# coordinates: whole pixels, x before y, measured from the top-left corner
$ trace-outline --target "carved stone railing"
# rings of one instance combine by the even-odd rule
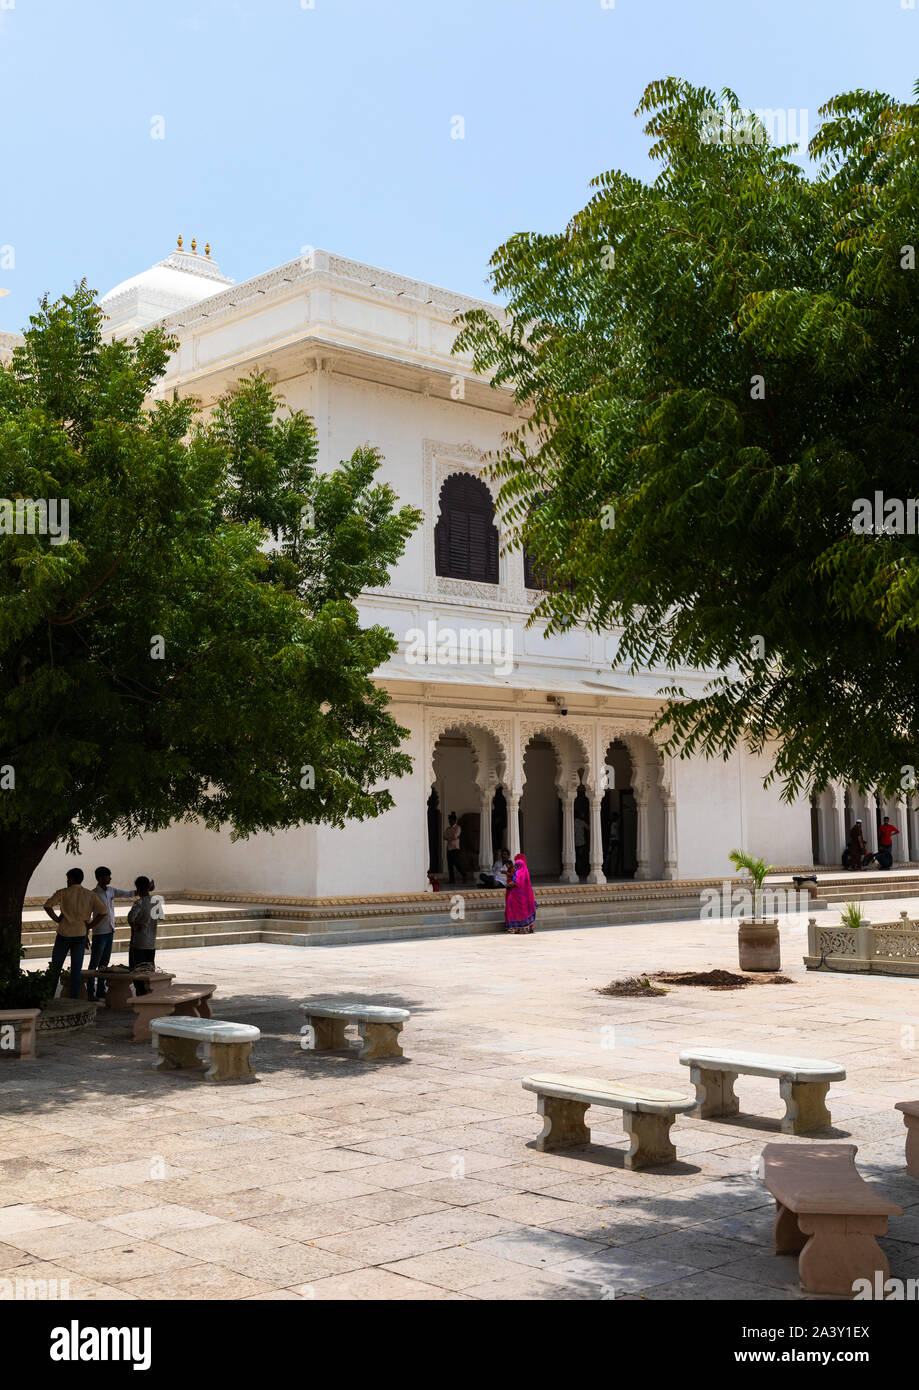
[[[818,925],[816,918],[810,918],[808,925],[808,951],[804,961],[808,969],[823,969],[848,972],[876,972],[919,975],[919,922],[911,920],[906,912],[901,912],[899,921],[867,924],[854,928],[837,925]]]

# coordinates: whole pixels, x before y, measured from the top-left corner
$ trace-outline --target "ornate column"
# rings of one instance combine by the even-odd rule
[[[898,835],[893,837],[892,851],[893,863],[904,864],[909,858],[908,835],[908,818],[907,800],[905,794],[901,792],[899,796],[889,799],[886,812],[899,831]]]
[[[590,868],[587,881],[592,884],[605,884],[606,880],[602,867],[603,857],[601,812],[604,795],[593,792],[590,797]]]
[[[519,816],[520,792],[512,792],[506,789],[505,794],[508,811],[507,840],[507,847],[512,860],[520,851]]]
[[[480,871],[486,873],[490,872],[494,858],[491,831],[491,818],[493,794],[493,787],[480,788],[479,866]]]
[[[829,825],[828,852],[832,852],[834,857],[827,862],[838,871],[846,841],[845,814],[845,785],[840,782],[834,782],[829,785],[827,794],[830,798],[831,808],[828,814]]]
[[[578,882],[575,865],[574,818],[575,793],[566,792],[562,794],[563,810],[562,853],[562,869],[561,882],[572,884]]]
[[[663,878],[669,880],[675,879],[677,875],[676,832],[676,818],[675,797],[671,794],[664,793],[664,861]]]
[[[651,878],[649,850],[650,843],[648,806],[649,790],[646,779],[637,779],[634,787],[637,811],[637,844],[636,849],[637,865],[634,877],[636,881],[647,881]]]
[[[914,794],[906,798],[906,810],[905,821],[907,828],[903,833],[909,836],[908,850],[908,856],[914,863],[919,857],[919,798]]]

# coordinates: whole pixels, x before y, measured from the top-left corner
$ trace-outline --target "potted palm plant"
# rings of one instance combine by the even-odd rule
[[[763,886],[765,878],[773,867],[760,858],[756,858],[742,851],[732,850],[729,857],[737,872],[745,872],[752,882],[752,901],[753,911],[750,919],[741,920],[738,930],[739,967],[745,971],[778,971],[781,966],[779,925],[777,917],[767,921],[763,915]]]

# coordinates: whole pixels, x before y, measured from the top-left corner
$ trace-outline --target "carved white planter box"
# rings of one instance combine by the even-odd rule
[[[877,972],[919,976],[919,922],[911,921],[905,911],[897,921],[873,924],[856,928],[817,924],[816,918],[810,918],[808,924],[808,950],[803,961],[808,969],[826,969],[849,972]]]

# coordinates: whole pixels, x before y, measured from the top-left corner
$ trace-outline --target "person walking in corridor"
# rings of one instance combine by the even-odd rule
[[[455,812],[451,811],[448,820],[448,825],[443,837],[446,844],[446,853],[450,884],[454,884],[456,871],[459,867],[460,844],[462,831],[457,819]]]

